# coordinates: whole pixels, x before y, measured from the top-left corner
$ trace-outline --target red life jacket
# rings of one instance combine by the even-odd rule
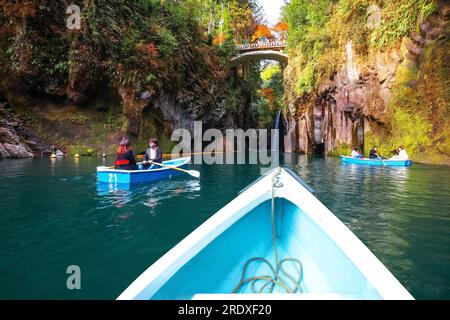
[[[126,165],[130,164],[130,161],[126,159],[122,160],[116,160],[114,163],[115,166],[119,166]]]

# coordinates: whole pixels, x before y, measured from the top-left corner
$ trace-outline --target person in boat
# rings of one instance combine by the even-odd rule
[[[133,150],[132,152],[131,144],[127,138],[123,138],[120,143],[116,153],[116,160],[114,164],[116,169],[125,170],[136,170],[137,168],[137,164],[135,156]]]
[[[153,164],[153,162],[160,163],[162,163],[163,153],[160,147],[156,138],[151,138],[149,141],[149,147],[146,152],[144,156],[143,167],[145,169],[153,169],[160,168],[160,166],[156,164]]]
[[[378,148],[379,147],[375,146],[370,150],[369,154],[369,158],[372,159],[387,159],[387,158],[379,154],[378,153]]]
[[[397,150],[396,150],[398,154],[390,158],[392,160],[409,160],[409,156],[403,146],[398,146]]]
[[[358,148],[354,148],[351,153],[351,157],[356,158],[362,158],[362,154],[360,153]]]

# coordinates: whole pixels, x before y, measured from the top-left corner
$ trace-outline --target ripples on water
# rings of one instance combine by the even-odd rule
[[[189,176],[126,188],[96,184],[95,167],[102,164],[100,159],[83,158],[78,161],[73,159],[0,161],[0,195],[3,209],[0,218],[0,298],[62,298],[66,299],[91,298],[115,298],[145,269],[234,197],[245,187],[259,176],[260,167],[243,165],[195,166],[203,174],[199,182]],[[449,167],[415,165],[411,168],[401,168],[342,165],[337,158],[308,158],[303,156],[285,155],[282,163],[290,167],[315,189],[317,197],[328,207],[356,234],[411,292],[417,298],[450,298],[450,171]],[[83,290],[75,292],[65,289],[66,276],[65,270],[70,263],[81,266],[83,277]]]
[[[97,184],[97,199],[99,204],[98,209],[103,209],[111,207],[115,207],[119,208],[127,205],[132,206],[137,206],[144,205],[151,209],[150,213],[155,214],[156,212],[154,209],[165,200],[182,195],[184,197],[188,199],[194,199],[198,197],[198,191],[200,191],[200,182],[197,180],[186,180],[170,180],[160,181],[147,185],[129,186],[111,185],[100,183]]]

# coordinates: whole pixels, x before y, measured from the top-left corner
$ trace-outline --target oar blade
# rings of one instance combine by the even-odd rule
[[[191,170],[187,170],[186,172],[190,175],[196,178],[200,178],[200,173],[199,171]]]

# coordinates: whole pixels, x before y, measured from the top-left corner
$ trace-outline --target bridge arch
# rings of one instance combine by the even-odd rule
[[[235,67],[238,65],[243,64],[249,61],[262,60],[274,60],[283,63],[287,63],[288,59],[288,55],[282,52],[273,50],[260,50],[258,51],[254,51],[242,53],[235,57],[231,59],[230,64],[231,67]]]

